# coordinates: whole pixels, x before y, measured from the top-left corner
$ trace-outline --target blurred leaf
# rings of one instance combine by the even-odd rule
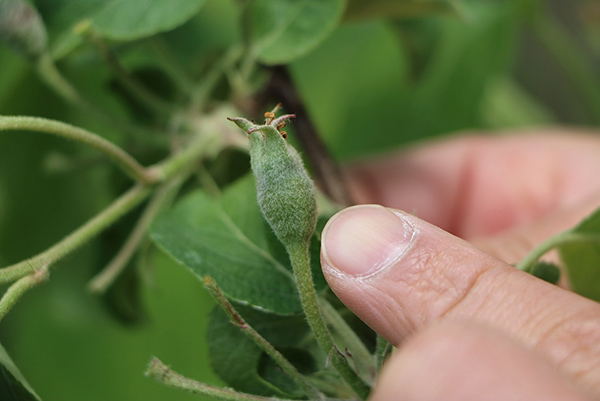
[[[2,72],[0,75],[0,110],[4,110],[4,104],[9,101],[14,92],[18,90],[21,82],[27,74],[28,70],[28,66],[26,62],[13,51],[0,43],[0,56]]]
[[[234,0],[213,0],[207,2],[200,12],[185,24],[162,35],[165,45],[179,64],[188,68],[195,74],[201,72],[198,68],[207,68],[206,62],[214,62],[214,57],[220,55],[229,47],[241,40],[240,5]]]
[[[488,84],[510,72],[519,25],[514,5],[510,2],[469,2],[465,8],[469,16],[468,21],[445,18],[422,18],[424,34],[436,33],[433,40],[424,41],[427,46],[426,63],[415,80],[411,75],[411,59],[402,39],[390,24],[372,22],[342,26],[314,52],[291,65],[293,76],[314,120],[327,143],[337,156],[342,159],[355,158],[392,149],[406,143],[464,129],[484,128],[486,123],[482,114],[482,105]]]
[[[212,367],[217,374],[229,385],[239,390],[259,395],[276,396],[282,396],[299,395],[297,386],[291,379],[282,372],[276,373],[277,368],[247,336],[242,333],[242,329],[234,325],[220,308],[216,308],[211,315],[208,328],[208,340]],[[305,319],[301,316],[278,316],[243,307],[238,310],[247,322],[281,352],[286,352],[288,356],[295,357],[291,362],[303,373],[312,373],[316,370],[317,360],[324,366],[324,356],[315,344]],[[301,348],[305,353],[293,351]],[[307,338],[311,339],[308,343]]]
[[[569,232],[589,237],[589,241],[563,244],[558,247],[561,258],[567,270],[570,283],[572,290],[581,295],[600,302],[600,209],[598,209]]]
[[[10,357],[4,348],[0,344],[0,399],[3,401],[28,401],[41,400],[23,376]]]
[[[44,24],[37,11],[29,2],[22,0],[0,0],[0,39],[7,43],[17,51],[30,58],[35,59],[46,51],[47,41],[47,33]]]
[[[260,61],[270,65],[287,63],[306,54],[328,37],[340,21],[346,4],[346,0],[255,0],[250,5],[249,16],[252,39]]]
[[[3,322],[3,334],[12,348],[15,361],[39,394],[45,400],[76,401],[189,401],[214,400],[211,398],[174,390],[143,376],[143,372],[151,356],[157,355],[173,364],[185,375],[218,385],[222,384],[210,368],[208,350],[205,338],[209,313],[213,304],[211,297],[187,270],[181,269],[161,252],[156,252],[152,259],[155,265],[153,282],[144,288],[144,301],[149,314],[147,324],[128,329],[115,323],[99,305],[99,300],[84,289],[90,273],[85,267],[91,256],[89,251],[87,257],[81,257],[81,253],[69,259],[72,263],[54,272],[51,284],[32,292],[16,306],[17,310],[7,316]]]
[[[453,15],[458,14],[458,9],[455,3],[450,0],[349,0],[348,6],[345,15],[345,19],[349,21],[358,21],[372,19],[386,19],[407,18],[425,16],[433,14],[449,14]]]
[[[215,199],[200,191],[194,192],[183,200],[171,211],[156,221],[152,229],[152,237],[157,244],[180,263],[188,267],[201,279],[205,276],[212,276],[227,296],[235,300],[277,313],[288,314],[301,311],[300,302],[289,263],[283,263],[271,256],[270,249],[281,245],[277,241],[264,221],[257,205],[254,178],[249,175],[227,189],[220,199]]]
[[[557,122],[552,113],[548,110],[513,80],[507,77],[501,77],[489,83],[482,101],[482,116],[487,126],[491,128],[519,128],[531,126],[549,125]]]
[[[552,263],[545,262],[540,260],[533,268],[531,272],[532,275],[539,278],[552,284],[557,284],[560,278],[560,270],[558,266]]]
[[[97,12],[93,14],[94,24],[104,36],[112,39],[127,40],[137,39],[172,29],[182,24],[198,12],[206,0],[114,0],[109,2],[105,1],[98,1],[101,6]]]
[[[37,0],[37,5],[48,27],[56,47],[53,52],[63,54],[75,45],[79,39],[72,29],[79,23],[86,20],[92,21],[97,30],[105,37],[118,40],[134,40],[170,30],[184,23],[197,13],[207,0],[94,0],[82,1],[60,0]]]

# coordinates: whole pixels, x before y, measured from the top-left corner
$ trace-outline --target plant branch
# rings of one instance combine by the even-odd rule
[[[122,247],[106,267],[91,280],[88,285],[88,289],[94,293],[104,293],[123,271],[139,247],[142,242],[146,237],[148,230],[155,218],[162,209],[165,202],[170,198],[172,193],[178,189],[183,181],[188,175],[182,175],[176,179],[168,182],[159,187],[152,197],[128,238]]]
[[[303,309],[309,324],[321,348],[331,359],[333,365],[343,379],[349,384],[359,397],[363,400],[367,399],[370,392],[370,388],[357,374],[349,365],[348,362],[335,345],[333,339],[321,313],[316,292],[314,286],[310,265],[309,253],[307,244],[303,244],[294,248],[288,248],[289,253]]]
[[[38,270],[20,279],[11,285],[0,300],[0,319],[1,321],[12,308],[25,292],[47,280],[49,275],[47,264]]]
[[[587,242],[600,243],[600,237],[578,233],[576,232],[568,231],[566,232],[560,233],[544,241],[533,249],[516,267],[521,270],[530,273],[538,260],[549,251],[559,246],[574,243],[583,243]]]
[[[376,364],[378,368],[382,368],[381,367],[391,351],[393,347],[385,338],[378,334],[376,341],[376,352],[375,350],[376,358]]]
[[[219,135],[205,134],[195,138],[183,149],[168,159],[153,166],[148,168],[148,170],[152,171],[152,175],[157,177],[158,181],[162,182],[175,175],[189,164],[194,162],[199,159],[202,155],[209,151],[214,142],[222,139]]]
[[[31,258],[10,266],[0,269],[0,283],[5,283],[13,281],[26,275],[32,273],[43,267],[47,268],[94,237],[143,201],[152,191],[151,187],[140,185],[136,185],[115,201],[108,207],[85,224],[45,251]]]
[[[38,117],[16,116],[0,116],[0,131],[13,130],[24,130],[45,133],[76,141],[92,147],[105,155],[114,162],[129,176],[136,181],[145,184],[153,184],[157,179],[130,155],[119,147],[101,137],[86,130],[61,122]]]
[[[142,202],[153,192],[154,188],[149,185],[137,184],[114,202],[108,207],[86,223],[53,246],[45,251],[31,258],[10,266],[0,269],[0,283],[11,282],[37,270],[46,264],[48,267],[85,243],[105,229]],[[203,135],[191,143],[184,149],[162,162],[145,170],[146,174],[153,178],[153,182],[163,182],[170,179],[200,158],[209,142],[215,136]]]
[[[320,304],[324,318],[343,340],[347,345],[353,358],[355,358],[358,366],[366,368],[368,370],[368,374],[371,380],[375,377],[377,371],[373,355],[369,352],[364,343],[333,306],[328,302],[323,300]]]
[[[231,67],[238,60],[242,54],[242,48],[238,46],[233,46],[213,65],[208,70],[197,85],[193,89],[191,105],[191,110],[194,112],[200,112],[210,95],[219,81]]]
[[[277,350],[251,326],[247,323],[225,296],[216,283],[211,277],[205,277],[204,282],[205,286],[223,310],[234,324],[239,327],[244,334],[249,338],[262,350],[274,360],[282,369],[286,373],[301,387],[305,390],[305,394],[316,400],[324,400],[325,396],[315,387]]]
[[[76,89],[69,83],[57,69],[53,59],[49,53],[45,53],[39,57],[35,66],[38,74],[44,82],[60,96],[69,102],[89,110],[91,107],[80,95]]]
[[[190,379],[183,376],[172,370],[157,358],[154,357],[147,368],[146,375],[155,379],[169,386],[221,400],[232,401],[293,401],[291,400],[284,400],[272,397],[265,397],[242,393],[230,389],[213,386]]]
[[[125,131],[134,136],[143,139],[145,143],[150,143],[158,145],[165,145],[166,141],[161,137],[156,135],[156,132],[148,128],[143,128],[133,125],[119,117],[106,112],[106,111],[98,108],[81,95],[77,90],[60,72],[56,66],[50,54],[43,54],[38,60],[35,66],[37,72],[42,81],[64,100],[85,112],[98,121],[105,123],[109,122],[115,128]],[[152,133],[155,135],[148,135]]]

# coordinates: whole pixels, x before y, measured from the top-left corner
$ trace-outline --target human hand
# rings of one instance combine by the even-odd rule
[[[566,290],[542,281],[511,266],[525,256],[536,244],[558,232],[570,228],[600,205],[600,136],[582,133],[547,132],[513,136],[459,138],[417,149],[387,160],[353,167],[351,173],[353,191],[360,203],[375,203],[416,213],[421,219],[407,213],[374,205],[348,208],[333,217],[324,230],[322,240],[322,263],[324,273],[332,289],[343,302],[367,324],[400,349],[386,363],[372,396],[372,400],[588,400],[600,397],[600,305]],[[458,238],[420,219],[426,220],[469,241]]]

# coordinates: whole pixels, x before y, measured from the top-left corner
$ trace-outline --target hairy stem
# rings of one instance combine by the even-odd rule
[[[170,199],[173,192],[177,190],[182,182],[188,175],[182,176],[176,179],[166,183],[159,187],[155,192],[125,243],[119,251],[105,268],[92,279],[88,285],[90,291],[96,293],[104,293],[123,271],[139,247],[142,242],[146,237],[148,230],[155,218],[162,209],[165,202]]]
[[[387,357],[391,351],[393,347],[386,339],[379,335],[377,335],[376,344],[376,352],[375,350],[376,358],[376,364],[378,368],[381,368]]]
[[[304,389],[306,394],[315,400],[324,400],[325,396],[315,387],[277,350],[251,326],[247,323],[225,296],[216,283],[211,277],[205,277],[204,282],[205,286],[223,310],[228,316],[233,324],[239,327],[244,334],[249,338],[262,350],[274,360],[281,368],[286,373],[302,388]]]
[[[190,109],[194,112],[200,112],[215,87],[224,74],[240,57],[242,52],[242,47],[234,46],[227,51],[203,76],[199,83],[194,87],[192,92]]]
[[[40,269],[20,279],[11,285],[0,300],[0,319],[1,321],[12,308],[25,292],[47,280],[49,275],[48,270],[48,265],[40,267]]]
[[[53,246],[45,251],[31,258],[10,266],[0,269],[0,283],[11,282],[37,270],[44,265],[50,266],[94,237],[142,202],[153,192],[154,188],[148,185],[138,184],[115,201],[103,211]],[[187,147],[163,162],[147,169],[146,172],[160,182],[170,179],[191,164],[196,162],[202,155],[210,136],[203,136],[190,143]]]
[[[156,134],[162,134],[153,129],[140,127],[132,124],[118,116],[113,115],[91,103],[79,93],[75,87],[60,73],[49,54],[44,54],[38,60],[35,67],[38,74],[42,81],[57,94],[67,102],[85,112],[96,120],[105,123],[109,123],[114,127],[130,134],[138,138],[142,138],[145,143],[164,146],[166,142],[163,137]]]
[[[591,242],[600,244],[600,237],[578,233],[570,231],[560,233],[544,241],[533,249],[516,267],[521,270],[530,273],[532,272],[533,268],[539,259],[548,252],[555,248],[566,244]]]
[[[367,374],[370,379],[374,379],[376,372],[376,368],[375,361],[372,354],[369,352],[364,343],[333,306],[329,303],[323,300],[320,305],[324,318],[330,325],[348,347],[350,353],[355,360],[358,366],[367,370]]]
[[[131,189],[119,198],[103,211],[53,246],[45,251],[31,258],[10,266],[0,269],[0,283],[4,283],[13,281],[28,274],[35,272],[43,266],[47,268],[94,237],[143,201],[152,191],[151,187],[141,185],[137,185]]]
[[[293,401],[291,400],[284,400],[272,397],[265,397],[242,393],[226,388],[221,388],[196,381],[185,377],[172,370],[157,358],[153,358],[146,371],[146,375],[155,379],[169,386],[180,389],[214,398],[219,400],[234,401]]]
[[[24,130],[45,133],[76,141],[92,147],[105,155],[114,162],[124,172],[133,179],[138,182],[146,184],[151,184],[157,179],[130,155],[119,147],[101,137],[86,130],[61,122],[38,117],[18,116],[0,116],[0,131],[15,130]]]
[[[173,156],[168,159],[149,168],[157,178],[159,181],[163,181],[173,176],[190,164],[199,159],[215,142],[221,139],[218,135],[206,134],[194,139],[184,148]]]
[[[89,108],[89,104],[83,99],[78,92],[62,75],[56,67],[50,54],[44,53],[38,60],[36,66],[37,73],[45,83],[64,99],[71,103],[79,105],[78,107]]]
[[[307,244],[303,244],[288,250],[296,281],[303,309],[309,324],[321,348],[330,358],[333,365],[340,375],[352,388],[363,401],[369,396],[370,388],[356,373],[349,365],[347,361],[334,344],[331,334],[323,318],[318,302],[317,294],[314,287],[310,265],[309,253]]]

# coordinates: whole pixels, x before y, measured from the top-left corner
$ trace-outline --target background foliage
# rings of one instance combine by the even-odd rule
[[[132,132],[110,119],[98,117],[53,91],[29,59],[0,43],[0,115],[39,115],[85,127],[128,149],[146,164],[157,162],[169,152],[168,142],[177,142],[176,127],[180,122],[171,110],[191,110],[194,125],[220,130],[224,115],[215,115],[218,105],[227,104],[250,111],[248,96],[266,87],[273,65],[286,65],[311,118],[336,160],[347,161],[385,152],[414,142],[466,129],[502,130],[557,123],[595,126],[600,123],[598,68],[600,19],[598,1],[468,0],[453,2],[438,0],[237,0],[126,0],[94,1],[38,0],[33,2],[47,27],[49,50],[63,76],[91,102],[144,132]],[[213,302],[199,280],[150,243],[106,296],[94,296],[86,290],[87,283],[118,249],[134,220],[131,216],[62,262],[49,283],[28,294],[0,324],[0,340],[36,392],[45,400],[183,400],[199,398],[164,387],[142,375],[151,355],[158,355],[186,375],[221,385],[209,364],[206,333]],[[94,215],[128,187],[126,179],[97,154],[76,144],[33,133],[0,133],[0,265],[10,265],[46,248]],[[222,187],[247,170],[247,158],[239,151],[228,149],[206,161],[206,169]],[[114,53],[123,71],[151,93],[143,100],[119,77],[119,70],[104,59],[96,37]],[[192,225],[197,216],[185,207],[189,197],[169,213]],[[215,209],[236,210],[237,205],[221,205],[207,197],[193,201],[206,203],[206,213]],[[260,298],[261,306],[295,311],[298,307]],[[207,91],[206,82],[215,83],[207,98],[198,95]],[[258,233],[249,233],[253,239],[269,233]],[[154,238],[160,244],[169,239]]]

